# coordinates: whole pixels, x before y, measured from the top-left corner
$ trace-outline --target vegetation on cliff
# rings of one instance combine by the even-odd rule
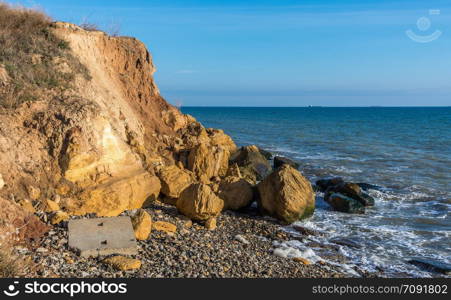
[[[0,106],[6,108],[14,108],[24,102],[36,100],[51,96],[51,91],[61,92],[69,88],[76,74],[82,74],[88,78],[88,71],[68,50],[70,45],[65,41],[55,36],[50,29],[52,20],[47,15],[40,11],[21,7],[13,7],[5,3],[0,3]]]

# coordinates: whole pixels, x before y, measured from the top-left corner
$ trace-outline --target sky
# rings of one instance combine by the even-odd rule
[[[171,103],[186,106],[434,106],[451,106],[451,0],[420,0],[403,1],[375,0],[309,1],[279,0],[240,1],[194,0],[127,0],[84,0],[70,1],[36,0],[31,1],[9,1],[31,7],[40,7],[55,19],[76,23],[95,23],[107,31],[120,28],[120,35],[135,36],[146,44],[152,54],[157,70],[155,78],[163,96]]]

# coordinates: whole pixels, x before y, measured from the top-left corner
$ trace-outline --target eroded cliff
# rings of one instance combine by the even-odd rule
[[[218,130],[206,130],[190,116],[181,113],[162,98],[152,76],[155,70],[150,53],[142,42],[130,37],[112,37],[100,31],[87,31],[73,24],[58,22],[49,25],[50,33],[68,44],[67,51],[85,67],[88,74],[76,71],[70,87],[63,89],[43,89],[35,100],[25,102],[14,108],[2,108],[0,115],[0,171],[5,185],[0,191],[0,197],[18,205],[27,203],[40,210],[48,199],[56,202],[62,210],[75,215],[94,213],[100,216],[115,216],[126,210],[142,207],[145,202],[154,200],[160,193],[161,184],[157,174],[162,167],[178,164],[182,169],[191,167],[194,172],[185,170],[195,182],[208,167],[209,178],[218,174],[220,166],[210,166],[211,162],[219,157],[226,169],[229,152],[236,147],[231,139]],[[74,72],[67,57],[62,56],[51,58],[61,72]],[[2,88],[6,89],[9,85],[7,68],[2,68]],[[191,149],[197,148],[202,143],[204,152],[188,157]],[[33,61],[25,61],[22,63],[39,64],[45,59],[41,54]],[[211,151],[211,157],[204,158]],[[221,166],[221,173],[225,172]]]

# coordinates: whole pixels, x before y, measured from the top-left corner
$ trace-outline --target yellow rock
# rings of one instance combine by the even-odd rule
[[[205,221],[211,218],[218,216],[222,210],[224,206],[224,201],[217,196],[215,194],[209,186],[205,184],[197,183],[199,184],[193,184],[183,191],[177,201],[176,206],[180,213],[192,219],[192,220]]]
[[[186,228],[191,228],[192,226],[192,220],[189,219],[185,221],[183,226]]]
[[[218,196],[224,200],[224,209],[237,210],[246,207],[252,203],[254,194],[252,185],[247,181],[239,177],[228,176],[220,183]]]
[[[189,154],[188,159],[188,169],[192,171],[199,178],[205,177],[209,179],[215,176],[224,176],[227,172],[230,153],[228,150],[223,147],[219,146],[208,146],[204,144],[200,144],[192,149]]]
[[[33,200],[36,200],[40,198],[41,192],[39,188],[30,185],[26,187],[28,188],[27,189],[29,197]]]
[[[236,144],[233,141],[231,137],[224,133],[224,131],[220,129],[214,129],[209,128],[207,131],[212,145],[221,146],[228,150],[231,153],[235,152],[237,148]]]
[[[241,172],[237,163],[235,163],[230,166],[229,167],[226,175],[230,177],[235,177],[242,178]]]
[[[116,216],[124,211],[141,208],[147,199],[151,197],[157,199],[161,186],[157,177],[151,175],[144,171],[133,174],[129,177],[115,180],[86,190],[82,193],[78,199],[74,199],[66,204],[66,208],[71,214],[78,215],[83,215],[89,213],[95,213],[99,216]]]
[[[56,189],[55,188],[56,193],[63,196],[68,194],[70,190],[70,189],[69,185],[65,184],[61,184],[59,185],[58,185]]]
[[[266,214],[270,215],[279,219],[286,223],[292,223],[300,219],[308,217],[313,214],[315,207],[315,194],[310,183],[300,172],[289,165],[285,164],[276,170],[258,184],[257,188],[259,193],[258,204],[261,211]]]
[[[62,211],[56,211],[51,218],[51,224],[54,225],[58,224],[69,219],[69,215],[66,213]]]
[[[178,198],[181,192],[192,183],[192,179],[189,173],[183,170],[174,165],[164,167],[159,171],[158,176],[161,181],[161,193],[171,198]]]
[[[19,203],[19,205],[27,211],[31,213],[35,213],[36,211],[34,207],[33,206],[32,202],[28,200],[20,200]]]
[[[167,233],[175,233],[177,230],[177,226],[173,224],[167,222],[161,221],[157,221],[152,224],[152,228],[155,230],[159,231],[163,231]]]
[[[60,210],[59,204],[54,201],[48,199],[44,201],[44,210],[47,212],[54,212]]]
[[[141,209],[136,213],[136,215],[132,217],[132,223],[136,239],[139,240],[144,240],[148,239],[149,236],[152,228],[152,222],[151,217],[145,210]]]
[[[215,230],[217,226],[217,219],[215,218],[212,218],[208,219],[205,223],[205,225],[206,229],[211,230]]]
[[[116,269],[123,271],[138,269],[141,267],[141,261],[137,259],[134,259],[122,256],[112,256],[114,257],[110,257],[103,260],[104,263],[112,266]]]
[[[294,256],[293,261],[301,263],[305,265],[309,265],[312,263],[309,260],[301,257],[295,257]]]
[[[64,258],[67,264],[73,264],[76,262],[70,257],[68,256]]]

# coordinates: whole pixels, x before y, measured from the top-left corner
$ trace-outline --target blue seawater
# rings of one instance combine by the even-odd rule
[[[183,107],[181,111],[192,115],[207,127],[221,128],[234,139],[239,146],[255,144],[276,154],[292,158],[300,163],[300,171],[313,182],[319,178],[340,176],[350,181],[371,183],[380,187],[369,191],[376,199],[376,207],[368,209],[365,215],[351,215],[332,211],[319,195],[314,217],[300,223],[304,226],[323,231],[328,235],[319,242],[326,243],[337,238],[347,238],[363,247],[357,249],[340,245],[340,251],[348,260],[347,268],[359,268],[370,272],[382,270],[386,276],[433,276],[432,274],[407,263],[410,258],[418,257],[436,260],[451,264],[451,107],[399,107],[337,108],[315,107],[291,108],[191,107]]]

